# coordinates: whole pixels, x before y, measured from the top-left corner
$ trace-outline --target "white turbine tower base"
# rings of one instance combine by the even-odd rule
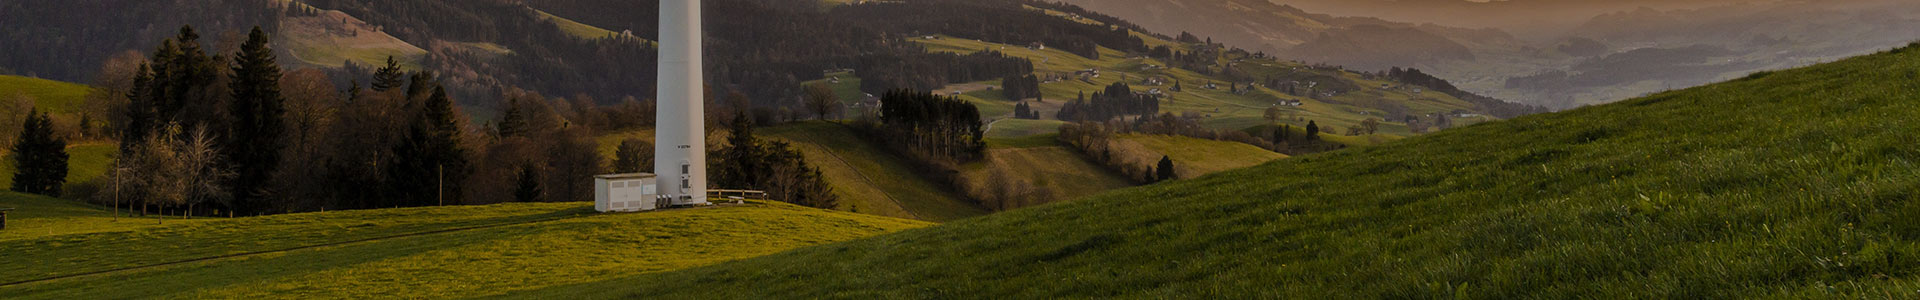
[[[668,198],[671,205],[702,205],[708,203],[706,195],[707,187],[704,117],[703,30],[700,0],[661,0],[658,69],[655,166],[658,193]]]

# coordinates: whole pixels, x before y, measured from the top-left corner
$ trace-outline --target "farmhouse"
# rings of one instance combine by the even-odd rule
[[[1148,86],[1155,86],[1164,85],[1165,83],[1163,79],[1159,77],[1155,76],[1150,76],[1143,80],[1140,84]]]

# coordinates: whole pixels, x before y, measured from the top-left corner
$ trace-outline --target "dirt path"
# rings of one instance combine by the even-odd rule
[[[981,132],[991,134],[993,125],[1001,121],[1008,119],[1010,117],[1001,117],[991,121],[986,124]]]

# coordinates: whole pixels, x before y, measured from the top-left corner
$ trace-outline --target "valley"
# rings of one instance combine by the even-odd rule
[[[701,24],[660,14],[695,2],[592,0],[216,0],[187,1],[0,1],[0,160],[0,299],[148,298],[873,299],[1197,298],[1206,299],[1920,298],[1920,147],[1920,97],[1920,5],[1894,0],[1789,1],[1123,0],[699,0]]]

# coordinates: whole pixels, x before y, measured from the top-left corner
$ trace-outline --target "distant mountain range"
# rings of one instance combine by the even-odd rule
[[[1610,1],[1554,0],[1475,2],[1452,0],[1385,1],[1381,0],[1068,0],[1064,1],[1127,19],[1153,31],[1205,33],[1227,45],[1272,53],[1284,59],[1335,64],[1361,70],[1412,67],[1427,69],[1469,91],[1525,103],[1561,108],[1609,102],[1671,88],[1693,86],[1736,77],[1756,71],[1806,65],[1899,45],[1920,38],[1920,3],[1888,0],[1822,1]]]

